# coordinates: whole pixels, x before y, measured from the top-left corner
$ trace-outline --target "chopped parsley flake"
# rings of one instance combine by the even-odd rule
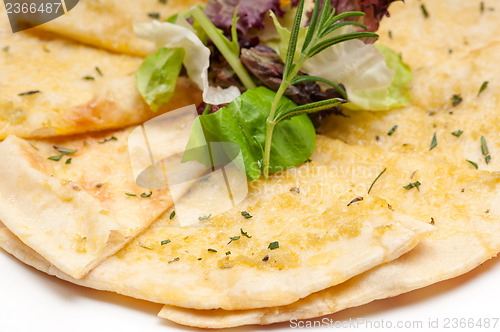
[[[33,90],[24,92],[18,94],[18,96],[25,96],[41,93],[41,91],[39,90]]]
[[[145,193],[142,193],[141,196],[143,198],[148,198],[152,196],[152,192],[151,190],[149,194]]]
[[[154,19],[158,19],[160,18],[160,14],[156,12],[152,13],[148,13],[148,15],[149,17]]]
[[[96,66],[95,69],[100,76],[104,76],[103,73],[100,68]]]
[[[93,80],[91,81],[95,80],[95,77],[91,76],[84,76],[83,79],[86,80]]]
[[[240,231],[242,235],[248,238],[250,238],[253,236],[249,236],[247,232],[244,232],[242,228],[240,228]]]
[[[431,143],[430,148],[430,150],[432,150],[437,146],[437,142],[436,133],[434,133]]]
[[[390,29],[388,32],[388,36],[391,40],[392,38],[392,32]]]
[[[245,216],[245,219],[249,219],[253,217],[254,216],[250,215],[247,211],[242,211],[241,214],[244,218]]]
[[[128,196],[134,197],[138,195],[131,193],[130,193],[126,193],[127,197]]]
[[[478,167],[477,163],[474,162],[470,160],[467,160],[467,162],[468,162],[476,169],[478,169]]]
[[[405,186],[402,187],[407,190],[411,190],[413,188],[417,188],[418,191],[420,191],[419,186],[420,188],[421,183],[418,181],[411,183]]]
[[[208,252],[212,252],[217,253],[217,250],[210,248],[209,247]]]
[[[370,192],[376,182],[382,175],[387,169],[386,167],[375,179],[370,186],[368,190],[367,194],[370,194]]]
[[[489,82],[488,81],[484,81],[486,82],[483,82],[478,92],[477,96],[479,96],[487,87]]]
[[[357,197],[355,198],[346,205],[349,206],[353,204],[354,203],[361,201],[363,201],[363,197]]]
[[[313,161],[311,159],[307,159],[305,162],[305,163],[309,163]]]
[[[73,154],[77,152],[77,150],[60,147],[54,146],[52,147],[63,155],[69,155]]]
[[[423,3],[420,7],[425,18],[428,18],[429,16],[429,14],[424,4]]]
[[[235,237],[230,237],[230,242],[229,240],[228,245],[234,241],[235,241],[239,240],[241,236],[233,236]]]
[[[54,155],[56,156],[51,156],[47,158],[50,160],[55,161],[59,161],[61,160],[63,156],[61,155]]]
[[[147,246],[140,242],[138,242],[139,246],[145,249],[149,250],[153,250],[153,248]]]
[[[488,146],[487,148],[486,140],[484,136],[481,136],[481,144],[482,154],[484,155],[488,155],[489,153]]]
[[[388,136],[392,136],[398,127],[398,125],[394,125],[391,130],[387,133]]]
[[[103,141],[98,142],[98,144],[102,144],[106,143],[110,141],[117,141],[118,139],[114,136],[110,137],[112,138],[108,138]]]
[[[166,240],[161,241],[161,245],[165,245],[171,242],[172,241],[168,239]]]
[[[231,253],[231,251],[228,251],[224,254],[226,255],[230,255]]]
[[[172,212],[169,217],[170,221],[171,220],[175,217],[176,213],[175,210],[173,211]]]
[[[455,107],[459,105],[463,100],[463,99],[460,94],[454,94],[452,97],[452,106]]]
[[[489,151],[487,146],[485,137],[483,136],[481,136],[481,147],[482,153],[485,157],[485,160],[487,164],[491,161],[491,156],[489,155]]]
[[[68,158],[65,163],[66,164],[71,164],[72,160],[72,158]]]
[[[279,243],[280,242],[277,241],[269,243],[268,248],[269,249],[273,250],[279,248]]]
[[[460,137],[462,135],[463,131],[464,130],[458,130],[451,133],[451,134],[457,137]]]
[[[209,216],[201,216],[197,219],[200,221],[203,221],[209,219],[211,216],[211,214],[207,215]]]

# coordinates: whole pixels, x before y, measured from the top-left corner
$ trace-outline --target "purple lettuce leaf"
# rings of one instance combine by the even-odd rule
[[[340,14],[349,11],[360,11],[364,12],[367,16],[360,17],[358,21],[366,25],[368,29],[366,30],[374,32],[378,29],[380,20],[385,16],[389,16],[388,8],[391,3],[399,0],[330,0],[332,7],[336,7],[336,14]],[[347,18],[349,21],[356,18]],[[325,0],[318,0],[322,2]]]
[[[246,68],[267,87],[273,91],[277,91],[282,81],[284,65],[279,55],[269,48],[261,45],[246,49],[242,49],[241,57],[241,61]],[[335,89],[327,89],[323,91],[317,83],[313,82],[306,82],[288,87],[284,94],[298,105],[302,105],[332,98],[343,98]],[[333,108],[310,114],[309,115],[316,128],[320,125],[322,119],[330,114],[343,115],[339,107]],[[299,71],[298,75],[304,75],[305,73]]]
[[[230,32],[234,12],[238,7],[238,15],[239,19],[237,23],[237,29],[241,34],[246,34],[249,29],[255,28],[260,29],[264,27],[263,22],[264,17],[269,10],[271,10],[278,16],[283,16],[283,10],[281,9],[279,0],[209,0],[204,10],[205,15],[210,19],[215,26],[227,32]]]

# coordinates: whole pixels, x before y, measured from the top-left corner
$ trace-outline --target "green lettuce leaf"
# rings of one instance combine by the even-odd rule
[[[157,111],[162,105],[167,103],[174,93],[178,76],[182,67],[182,63],[185,55],[184,49],[180,48],[160,48],[158,51],[146,58],[136,73],[136,85],[141,95],[153,111]]]
[[[188,76],[203,92],[203,100],[208,104],[218,105],[230,102],[240,95],[240,90],[236,87],[232,86],[226,89],[219,87],[210,86],[208,79],[208,70],[210,62],[210,51],[202,42],[192,29],[192,27],[179,17],[176,25],[166,22],[162,22],[154,21],[150,23],[141,23],[133,25],[136,35],[147,40],[154,42],[158,48],[182,48],[185,52],[183,63]]]
[[[387,110],[406,106],[410,100],[410,95],[408,87],[413,77],[410,67],[402,61],[400,56],[398,55],[388,47],[383,45],[375,45],[380,52],[384,55],[385,61],[388,67],[394,71],[394,75],[391,85],[386,89],[371,89],[356,91],[352,92],[349,96],[350,102],[342,106],[352,110]]]
[[[266,121],[274,98],[276,93],[264,87],[257,87],[256,89],[248,90],[225,107],[212,114],[202,115],[196,119],[193,129],[201,126],[202,130],[193,130],[186,148],[186,153],[183,158],[184,162],[194,160],[198,161],[210,168],[210,163],[203,153],[192,153],[200,146],[200,142],[226,142],[236,144],[240,149],[243,159],[247,178],[251,181],[256,180],[260,177],[263,157],[263,149],[265,142]],[[278,172],[304,163],[313,153],[315,146],[315,128],[307,115],[300,115],[279,122],[275,127],[272,141],[270,165],[270,172]],[[280,105],[295,107],[294,103],[286,98],[282,98]],[[234,151],[226,151],[229,155],[234,156]]]

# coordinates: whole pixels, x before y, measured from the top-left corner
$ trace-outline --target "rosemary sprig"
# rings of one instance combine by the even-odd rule
[[[269,173],[271,145],[274,128],[280,121],[290,117],[322,110],[337,106],[346,101],[347,97],[340,87],[336,84],[327,80],[311,76],[296,76],[308,59],[330,47],[345,41],[366,37],[378,37],[376,33],[366,32],[352,32],[333,36],[329,35],[337,29],[350,25],[360,27],[366,30],[366,26],[360,23],[351,21],[338,22],[346,18],[364,16],[364,12],[346,12],[335,16],[335,8],[331,8],[330,1],[323,1],[322,7],[320,1],[316,1],[305,39],[299,57],[295,60],[300,27],[304,6],[304,0],[301,0],[298,5],[292,29],[288,48],[286,56],[282,82],[277,92],[266,122],[266,132],[263,162],[263,174],[266,179]],[[288,87],[305,81],[320,81],[330,85],[339,91],[344,99],[335,98],[291,108],[279,108],[279,102]]]

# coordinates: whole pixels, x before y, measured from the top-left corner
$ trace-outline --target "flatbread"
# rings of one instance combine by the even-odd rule
[[[391,210],[385,201],[369,197],[349,203],[366,192],[366,188],[350,188],[336,169],[322,168],[310,163],[275,176],[269,181],[254,182],[250,188],[249,197],[234,209],[203,221],[198,226],[178,227],[176,217],[170,220],[171,210],[164,214],[145,232],[116,254],[103,262],[82,279],[76,280],[54,268],[44,271],[78,284],[98,289],[107,290],[155,302],[204,309],[214,308],[239,309],[274,306],[291,303],[314,292],[342,282],[373,267],[396,258],[414,247],[423,236],[434,228],[427,223],[418,221]],[[210,194],[227,188],[213,188],[209,179],[191,190],[185,198],[198,197],[196,191],[211,188]],[[280,248],[270,249],[268,244],[278,241]],[[241,211],[246,211],[253,216],[249,220],[242,216]],[[205,206],[208,216],[211,207]]]
[[[133,25],[139,23],[150,22],[154,19],[164,21],[172,15],[185,11],[193,6],[203,4],[206,0],[163,1],[155,0],[80,0],[77,6],[65,15],[55,20],[39,26],[38,29],[50,31],[68,38],[109,50],[114,52],[139,56],[146,56],[156,51],[155,44],[139,38],[133,33]]]
[[[350,144],[371,145],[377,146],[385,150],[406,154],[413,154],[432,157],[436,160],[444,160],[466,169],[475,169],[468,161],[469,160],[477,164],[480,169],[492,171],[500,170],[500,115],[498,111],[500,104],[500,99],[497,92],[500,87],[500,82],[496,79],[500,73],[500,67],[491,64],[500,62],[500,43],[496,42],[461,57],[455,57],[440,65],[423,68],[417,72],[411,85],[412,105],[404,109],[385,112],[345,112],[349,117],[333,117],[324,128],[325,134],[331,137],[338,138]],[[484,136],[490,158],[487,164],[482,149],[481,136]],[[452,95],[457,95],[464,100],[453,107]],[[478,97],[479,89],[485,81],[490,82]],[[435,133],[437,145],[431,150],[431,144]],[[396,125],[396,130],[389,137],[388,132]]]
[[[92,136],[88,135],[76,138],[28,142],[10,135],[0,146],[0,220],[24,242],[64,272],[76,278],[81,278],[107,257],[113,254],[121,248],[132,238],[149,226],[158,216],[172,205],[172,200],[167,190],[154,190],[151,197],[141,198],[144,189],[138,187],[133,176],[127,149],[127,138],[131,128],[117,132],[103,133]],[[49,157],[61,155],[54,147],[77,150],[58,161],[48,160]]]
[[[500,41],[500,36],[495,32],[499,29],[498,10],[498,3],[494,1],[470,0],[466,1],[444,0],[437,1],[429,0],[407,0],[392,3],[389,9],[391,17],[382,20],[380,28],[377,32],[380,36],[379,42],[391,48],[402,55],[403,59],[410,64],[412,70],[417,71],[423,67],[444,63],[456,56],[464,55],[471,50],[481,48],[494,41]],[[422,7],[426,10],[428,17],[424,15]],[[484,10],[480,9],[483,3]]]
[[[397,295],[466,273],[500,252],[500,240],[497,235],[500,231],[500,174],[471,170],[463,170],[445,163],[436,163],[431,160],[398,155],[371,147],[350,146],[330,139],[319,139],[317,153],[311,157],[314,163],[336,167],[340,170],[350,170],[345,174],[353,186],[373,181],[373,177],[366,170],[376,165],[387,170],[374,185],[370,195],[385,198],[395,211],[402,211],[415,218],[435,223],[436,230],[420,242],[416,248],[395,261],[379,266],[340,285],[318,292],[287,306],[251,310],[233,311],[217,310],[213,311],[193,310],[165,305],[159,316],[184,325],[211,328],[219,328],[253,324],[268,324],[296,319],[305,319],[333,313],[349,307],[358,306],[372,301]],[[420,191],[415,188],[406,191],[402,186],[417,180],[421,182]]]
[[[11,134],[25,138],[57,136],[116,128],[141,123],[162,113],[185,105],[198,104],[201,100],[201,92],[185,78],[180,76],[173,99],[156,113],[151,111],[138,92],[135,85],[135,72],[142,62],[143,58],[115,54],[79,44],[47,34],[21,32],[13,34],[8,26],[7,18],[0,8],[0,66],[2,75],[0,81],[0,140]]]

